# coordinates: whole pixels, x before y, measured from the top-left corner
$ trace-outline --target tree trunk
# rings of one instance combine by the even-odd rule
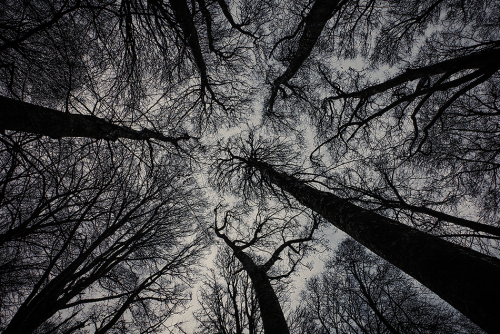
[[[169,2],[177,23],[179,24],[183,32],[186,44],[190,47],[196,66],[198,67],[201,79],[201,84],[203,90],[208,83],[208,77],[206,64],[203,55],[199,39],[197,30],[193,21],[193,16],[189,8],[186,0],[170,0]],[[153,0],[154,4],[159,2],[157,0]]]
[[[453,216],[430,208],[417,206],[404,203],[395,202],[387,204],[387,207],[397,207],[408,210],[418,213],[422,213],[439,219],[439,220],[451,223],[455,225],[465,227],[473,230],[477,232],[481,232],[491,234],[500,237],[500,228],[493,226],[480,223],[458,217]],[[385,204],[384,202],[381,203]]]
[[[294,177],[276,171],[266,163],[241,159],[250,166],[259,170],[263,178],[290,194],[305,206],[320,214],[327,220],[375,253],[413,277],[489,333],[500,333],[500,260],[461,246],[454,244],[359,207],[330,193],[315,189]]]
[[[192,137],[186,135],[176,138],[165,136],[161,133],[145,129],[141,130],[136,130],[126,127],[110,123],[109,121],[93,116],[67,113],[0,96],[0,131],[4,132],[6,130],[26,132],[46,136],[53,138],[72,137],[80,137],[109,140],[115,141],[119,138],[123,138],[135,140],[143,140],[154,139],[165,142],[169,142],[176,146],[180,140],[187,140]]]
[[[269,101],[269,112],[272,112],[274,103],[280,86],[287,83],[297,72],[305,61],[310,55],[326,24],[334,14],[344,3],[344,1],[320,0],[314,1],[314,3],[310,11],[303,21],[304,29],[302,34],[297,44],[297,48],[287,68],[282,75],[274,80],[270,98]]]
[[[436,75],[448,73],[457,73],[469,69],[488,68],[486,67],[498,68],[498,60],[500,56],[500,49],[496,46],[492,48],[483,50],[464,56],[454,58],[423,67],[406,69],[405,72],[393,78],[379,84],[373,85],[358,91],[340,94],[330,99],[334,100],[342,98],[367,98],[376,94],[382,93],[405,83],[424,78]],[[428,92],[425,91],[418,95],[423,95]],[[433,91],[432,86],[428,91]]]
[[[265,270],[255,264],[253,260],[246,254],[240,250],[234,252],[236,256],[249,276],[256,294],[259,305],[265,334],[289,334],[288,326],[278,299],[270,282]]]

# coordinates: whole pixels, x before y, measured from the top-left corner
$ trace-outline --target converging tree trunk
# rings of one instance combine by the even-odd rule
[[[316,189],[294,177],[274,170],[269,164],[259,161],[234,157],[259,171],[264,179],[296,198],[300,203],[313,210],[366,247],[416,279],[489,333],[500,333],[500,303],[500,290],[497,285],[500,280],[500,260],[452,243],[410,227],[352,204],[336,195]]]
[[[250,278],[257,298],[265,334],[289,334],[288,326],[277,296],[273,288],[267,275],[268,266],[264,265],[257,265],[251,257],[241,250],[240,246],[238,246],[217,228],[214,229],[217,236],[222,239],[232,250],[235,256],[241,264],[243,268]]]
[[[0,131],[8,130],[25,132],[47,136],[52,138],[73,137],[82,137],[115,141],[120,138],[136,140],[146,140],[153,139],[164,142],[167,142],[177,146],[179,141],[191,139],[190,135],[184,135],[176,138],[164,135],[158,132],[147,129],[138,130],[114,124],[104,119],[89,115],[83,115],[67,113],[0,96]]]
[[[255,245],[260,240],[270,235],[266,232],[262,232],[266,224],[271,224],[273,220],[272,215],[263,219],[258,222],[255,230],[252,234],[250,241],[238,240],[233,240],[224,233],[225,229],[231,226],[231,212],[227,211],[224,218],[222,226],[218,226],[217,217],[217,207],[215,210],[215,223],[213,227],[216,236],[224,241],[230,248],[251,280],[259,306],[263,326],[265,334],[289,334],[288,326],[280,304],[279,299],[270,281],[269,271],[277,261],[281,260],[281,255],[286,249],[291,249],[297,254],[303,254],[303,244],[312,240],[315,231],[319,225],[319,219],[314,218],[311,228],[308,230],[306,235],[297,231],[292,235],[302,234],[294,239],[282,240],[280,245],[274,248],[269,259],[263,264],[257,264],[253,257],[246,253],[244,250]],[[289,276],[295,269],[296,265],[300,260],[293,260],[288,256],[289,260],[293,263],[290,270],[287,274],[276,276],[274,278],[281,278]],[[281,218],[278,225],[274,225],[283,232],[282,236],[286,234],[286,229],[282,226],[283,218]]]
[[[286,85],[291,78],[295,75],[305,61],[310,55],[324,27],[330,19],[345,3],[345,1],[318,0],[314,2],[309,13],[303,20],[300,25],[304,25],[302,34],[297,44],[297,48],[292,57],[287,68],[284,73],[274,80],[268,105],[268,113],[272,113],[274,103],[281,85]]]
[[[288,326],[277,296],[264,269],[256,264],[249,256],[242,251],[235,251],[234,254],[238,259],[249,276],[250,278],[258,300],[265,333],[282,334],[289,334]]]

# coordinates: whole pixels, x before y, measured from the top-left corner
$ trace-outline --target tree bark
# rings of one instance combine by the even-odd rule
[[[72,137],[82,137],[115,141],[120,138],[136,140],[142,140],[155,139],[163,142],[167,142],[177,146],[179,141],[183,140],[187,140],[193,137],[186,135],[176,138],[164,135],[158,132],[146,129],[140,130],[136,130],[126,127],[114,124],[104,119],[89,115],[83,115],[67,113],[0,96],[0,131],[4,132],[6,130],[26,132],[46,136],[53,138]]]
[[[320,0],[316,0],[308,15],[304,19],[304,30],[298,42],[297,50],[295,52],[287,68],[283,74],[274,80],[269,103],[269,112],[272,113],[274,103],[278,92],[279,86],[285,84],[294,76],[311,53],[324,27],[333,15],[344,3],[344,1]]]
[[[333,194],[316,189],[287,174],[278,172],[266,163],[238,158],[249,166],[259,170],[263,178],[294,197],[302,204],[323,216],[327,220],[375,253],[413,277],[489,333],[500,333],[500,289],[498,285],[500,281],[500,260],[461,246],[454,244],[359,207]]]
[[[289,329],[278,298],[273,288],[267,275],[267,271],[270,267],[263,265],[257,265],[249,255],[247,254],[224,234],[220,231],[225,227],[219,228],[214,224],[214,230],[217,236],[222,239],[232,250],[235,256],[241,264],[243,268],[250,278],[259,305],[261,317],[265,334],[289,334]],[[270,260],[266,263],[269,263],[273,260]]]
[[[289,334],[288,326],[277,296],[264,269],[254,263],[254,261],[247,254],[240,250],[234,251],[234,253],[251,279],[253,287],[256,293],[260,309],[265,334]]]

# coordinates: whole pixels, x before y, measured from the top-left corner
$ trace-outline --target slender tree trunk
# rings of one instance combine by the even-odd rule
[[[109,140],[115,141],[119,138],[138,140],[143,140],[154,139],[165,142],[169,142],[176,146],[180,140],[187,140],[192,137],[186,135],[176,138],[165,136],[161,133],[145,129],[141,130],[136,130],[126,127],[110,123],[109,121],[94,116],[65,113],[60,111],[39,106],[4,97],[0,96],[0,131],[4,132],[6,130],[26,132],[46,136],[53,138],[72,137],[80,137]]]
[[[199,39],[197,30],[193,21],[193,16],[189,8],[186,0],[169,0],[170,5],[175,17],[176,21],[181,27],[186,43],[190,47],[196,66],[198,67],[201,80],[201,85],[203,89],[208,85],[208,77],[206,64],[203,55]],[[152,0],[152,2],[157,3],[157,0]]]
[[[263,162],[239,158],[250,166],[259,170],[264,179],[290,194],[305,206],[320,214],[327,220],[375,253],[413,277],[423,284],[486,331],[490,333],[500,333],[500,260],[461,246],[454,244],[359,207],[330,193],[315,189],[294,177],[274,170],[271,166]]]
[[[235,255],[242,264],[244,269],[249,276],[256,294],[260,309],[265,334],[289,334],[288,326],[277,296],[264,269],[256,265],[252,259],[246,254],[240,250],[235,252]]]
[[[471,229],[477,232],[482,232],[494,235],[500,237],[500,228],[493,226],[479,223],[469,220],[454,216],[428,208],[411,205],[404,203],[395,203],[394,206],[409,210],[414,212],[423,213],[436,218],[440,220],[454,224],[458,226],[466,227]],[[392,204],[388,204],[389,207]]]
[[[297,44],[297,48],[289,65],[283,74],[275,80],[274,85],[284,84],[294,76],[311,53],[326,24],[337,10],[343,5],[344,1],[322,0],[317,0],[314,3],[309,13],[304,19],[304,30]]]
[[[403,73],[382,83],[367,87],[359,91],[355,91],[350,93],[344,93],[332,98],[333,100],[343,98],[366,98],[389,90],[407,82],[449,72],[456,73],[468,69],[474,69],[492,67],[498,67],[498,59],[500,56],[500,49],[496,45],[495,47],[476,52],[468,55],[447,60],[430,65],[418,68],[412,68],[408,69]],[[425,90],[420,96],[428,92]],[[428,90],[433,90],[432,87]]]

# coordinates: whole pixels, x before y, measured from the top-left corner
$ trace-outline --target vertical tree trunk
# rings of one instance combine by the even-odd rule
[[[242,264],[244,269],[249,276],[256,294],[260,309],[265,334],[289,334],[288,326],[282,310],[279,301],[266,273],[261,267],[256,265],[252,259],[241,250],[239,251],[235,251],[235,255]]]
[[[275,171],[271,166],[263,162],[240,159],[261,172],[263,178],[293,196],[302,204],[320,214],[327,220],[375,253],[413,277],[489,333],[500,333],[500,260],[438,238],[364,209],[332,194],[314,188],[289,175]]]

